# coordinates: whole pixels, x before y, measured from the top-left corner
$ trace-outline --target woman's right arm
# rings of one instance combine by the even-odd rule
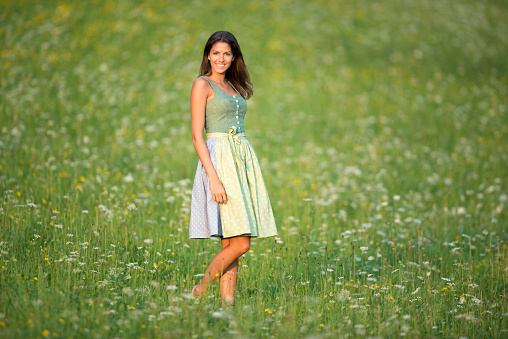
[[[210,181],[210,187],[213,199],[215,201],[219,203],[226,203],[226,194],[214,168],[205,142],[203,138],[203,133],[205,121],[205,110],[207,99],[211,91],[212,91],[206,80],[202,78],[197,78],[192,85],[191,96],[191,103],[192,137],[194,147]]]

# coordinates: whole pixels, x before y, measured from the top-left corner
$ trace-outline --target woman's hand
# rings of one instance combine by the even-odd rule
[[[217,179],[215,180],[211,180],[210,183],[210,187],[212,195],[212,199],[218,203],[222,203],[226,204],[227,200],[226,194],[221,182]]]

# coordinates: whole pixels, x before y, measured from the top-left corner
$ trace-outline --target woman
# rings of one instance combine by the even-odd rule
[[[252,85],[237,39],[231,33],[224,31],[217,31],[209,38],[205,46],[199,77],[193,83],[191,93],[192,133],[193,143],[199,158],[192,194],[189,234],[190,238],[201,238],[220,237],[222,248],[211,261],[200,283],[192,288],[192,296],[201,297],[213,281],[220,278],[220,290],[223,306],[234,305],[234,296],[237,280],[238,258],[249,250],[251,237],[268,237],[278,235],[270,202],[256,155],[251,144],[245,136],[244,120],[247,109],[246,100],[253,95]],[[207,139],[206,145],[202,136],[205,127]]]

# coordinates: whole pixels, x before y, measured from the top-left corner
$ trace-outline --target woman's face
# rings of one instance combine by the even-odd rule
[[[211,67],[212,69],[212,73],[224,74],[229,67],[234,58],[231,48],[229,44],[224,42],[216,42],[212,47],[208,56],[208,60],[210,60]]]

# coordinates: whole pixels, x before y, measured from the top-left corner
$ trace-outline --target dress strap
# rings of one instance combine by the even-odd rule
[[[211,84],[212,88],[217,89],[218,89],[222,92],[226,93],[226,94],[231,95],[229,94],[225,92],[209,79],[207,76],[204,75],[199,77],[203,77]],[[238,91],[231,82],[227,79],[226,80],[231,86],[235,91],[237,94],[241,96],[240,92],[238,92]]]
[[[227,79],[228,82],[236,92],[240,95],[241,95],[231,82],[228,80]]]

